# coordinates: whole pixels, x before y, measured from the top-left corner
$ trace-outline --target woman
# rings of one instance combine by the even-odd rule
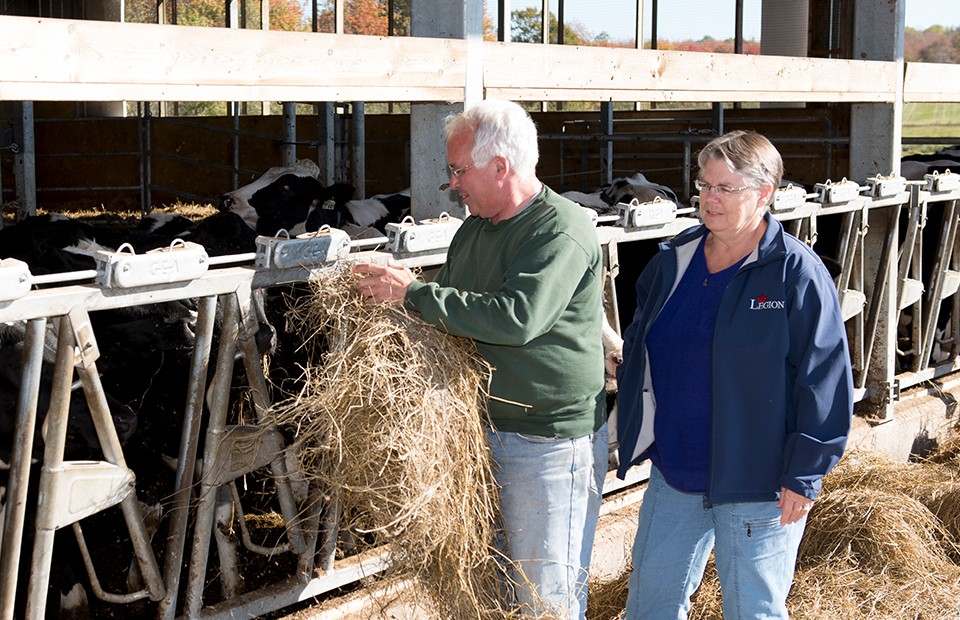
[[[633,465],[649,457],[653,463],[634,545],[626,618],[686,618],[712,548],[719,574],[725,618],[788,618],[785,604],[806,519],[821,486],[821,479],[841,458],[851,423],[853,386],[845,331],[834,284],[822,262],[810,248],[788,234],[767,210],[784,171],[780,154],[764,136],[737,130],[713,140],[698,155],[701,224],[662,244],[637,281],[637,311],[624,336],[624,362],[619,371],[619,410],[620,478]]]

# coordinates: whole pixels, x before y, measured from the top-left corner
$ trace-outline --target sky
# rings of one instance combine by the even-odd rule
[[[718,39],[732,38],[734,34],[734,0],[660,0],[658,7],[659,38],[670,40],[700,39],[708,35]],[[613,40],[633,39],[635,17],[634,12],[635,0],[565,0],[565,22],[578,21],[595,35],[606,31]],[[948,27],[960,27],[960,0],[906,0],[905,13],[905,26],[921,30],[936,24]],[[744,35],[746,39],[759,40],[761,0],[744,0]],[[529,6],[540,6],[540,0],[512,0],[512,9],[517,10]],[[550,0],[551,12],[557,13],[557,0]],[[646,11],[649,16],[651,0],[646,0]]]

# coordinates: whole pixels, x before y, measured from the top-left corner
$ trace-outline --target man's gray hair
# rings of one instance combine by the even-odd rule
[[[530,115],[518,104],[505,100],[487,99],[470,106],[460,113],[448,116],[445,122],[444,131],[447,139],[464,132],[471,131],[476,135],[471,154],[474,166],[483,168],[496,156],[504,157],[521,176],[534,175],[539,157],[538,139],[536,127]]]
[[[768,204],[772,204],[775,193],[780,184],[783,174],[783,164],[781,156],[778,151],[766,137],[753,131],[736,130],[713,139],[698,153],[698,164],[701,169],[711,160],[722,160],[732,172],[742,175],[750,186],[757,189],[766,184],[771,184],[774,190],[770,195]]]

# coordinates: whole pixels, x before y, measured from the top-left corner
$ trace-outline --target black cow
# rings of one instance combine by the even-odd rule
[[[123,234],[118,230],[106,227],[97,227],[56,213],[40,216],[30,216],[14,225],[0,229],[0,258],[16,258],[27,263],[31,271],[35,275],[94,269],[96,264],[92,256],[95,246],[116,248],[123,243]]]

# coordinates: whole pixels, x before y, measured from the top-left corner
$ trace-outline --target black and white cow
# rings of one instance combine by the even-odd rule
[[[629,203],[634,199],[641,203],[650,202],[658,198],[670,200],[679,205],[675,192],[668,187],[648,180],[642,173],[638,172],[631,176],[618,179],[609,184],[601,186],[591,193],[586,193],[578,191],[567,191],[562,193],[563,196],[585,207],[596,210],[599,215],[614,215],[618,213],[617,204],[622,203]]]
[[[949,170],[955,174],[960,173],[960,145],[955,145],[931,154],[918,154],[906,156],[901,159],[901,175],[910,180],[923,180],[925,174],[943,173]]]
[[[384,194],[365,199],[353,200],[354,188],[348,184],[338,183],[325,187],[317,178],[318,171],[316,165],[308,160],[300,160],[293,166],[272,168],[251,183],[221,196],[218,207],[221,211],[236,214],[259,234],[273,236],[280,230],[286,230],[291,236],[316,230],[325,225],[346,230],[352,236],[362,236],[363,229],[373,228],[382,231],[385,223],[399,221],[410,211],[410,190],[392,194]]]

